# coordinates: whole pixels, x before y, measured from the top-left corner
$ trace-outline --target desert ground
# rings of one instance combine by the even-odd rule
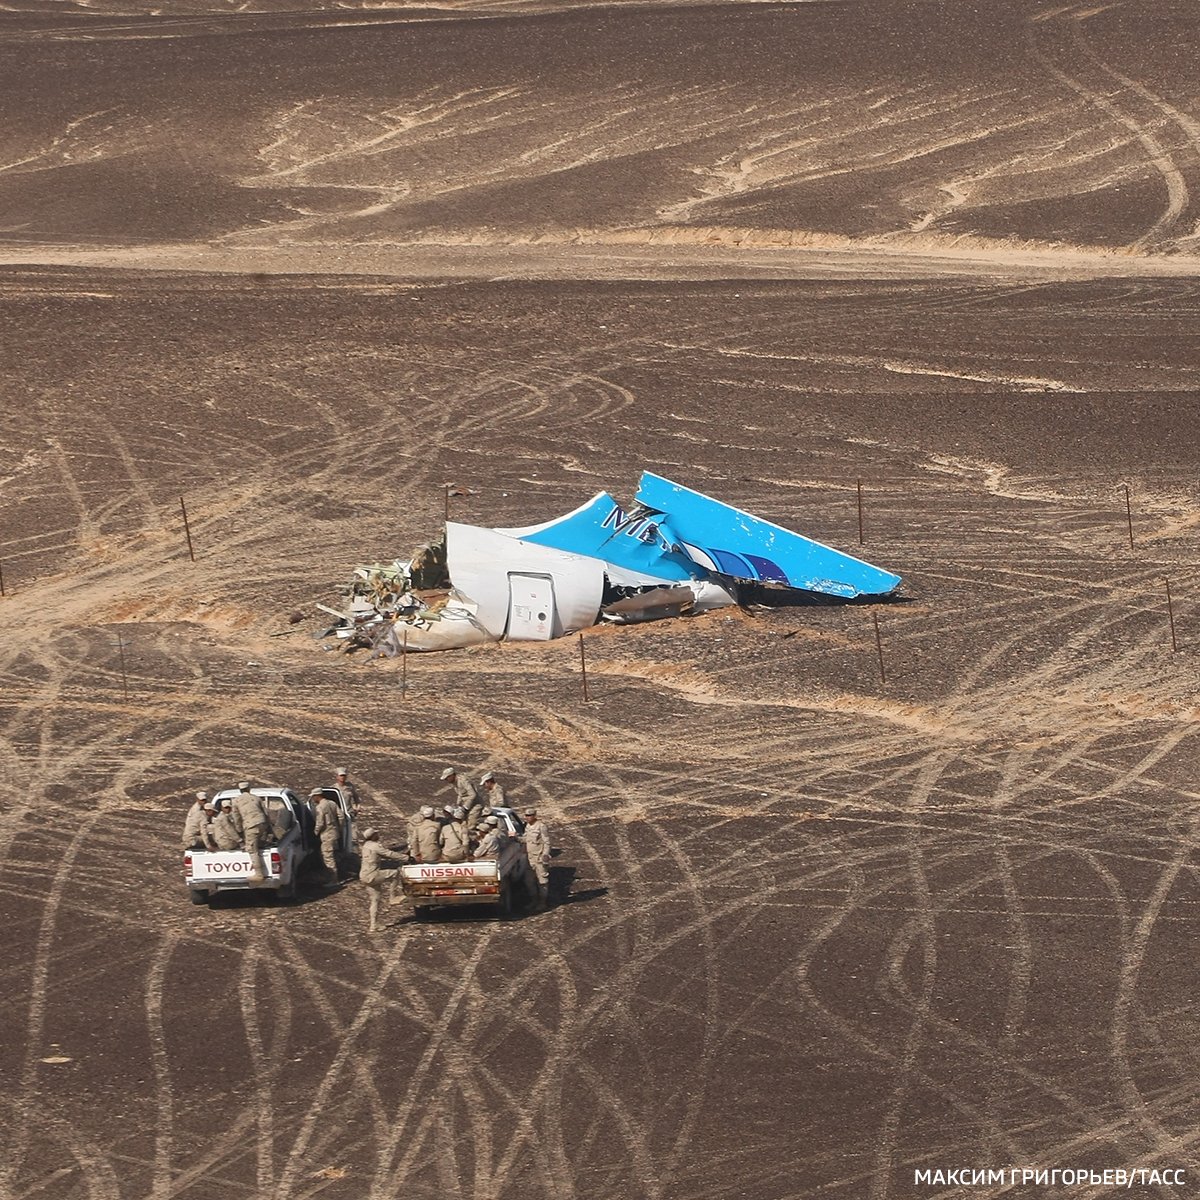
[[[1075,1188],[1070,1194],[1193,1197],[1200,1179],[1200,1026],[1195,959],[1200,739],[1200,310],[1198,22],[1185,4],[725,4],[145,5],[6,0],[0,18],[0,473],[0,908],[7,1037],[0,1039],[0,1196],[5,1200],[470,1197],[474,1200],[767,1200],[1068,1195],[1044,1184],[918,1185],[914,1172],[965,1168],[1171,1169],[1187,1182]],[[587,700],[576,637],[366,663],[316,638],[356,564],[400,558],[441,531],[448,482],[454,519],[506,527],[551,519],[603,488],[626,500],[651,469],[902,575],[896,601],[722,610],[691,619],[586,630]],[[250,778],[307,790],[344,763],[364,790],[369,819],[394,843],[447,764],[496,771],[517,802],[543,811],[557,847],[550,912],[416,922],[402,905],[372,937],[360,884],[281,906],[257,894],[190,906],[177,843],[191,792]]]

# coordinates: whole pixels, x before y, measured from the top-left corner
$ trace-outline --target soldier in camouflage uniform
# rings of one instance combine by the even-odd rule
[[[239,792],[232,800],[232,817],[234,825],[242,839],[244,847],[251,859],[250,882],[262,882],[265,877],[261,852],[261,846],[268,836],[268,819],[260,798],[251,793],[249,781],[244,780],[239,783]]]
[[[507,807],[507,802],[505,790],[498,782],[493,772],[489,771],[482,776],[480,781],[482,792],[482,800],[484,805],[492,808]]]
[[[426,805],[421,808],[421,818],[413,830],[413,837],[409,845],[409,852],[416,862],[427,864],[439,862],[441,857],[441,827],[432,806]]]
[[[456,804],[466,809],[468,826],[473,829],[479,822],[484,802],[478,788],[470,778],[453,767],[446,767],[441,774],[440,779],[443,783],[449,783],[455,788]]]
[[[242,845],[242,839],[238,832],[233,819],[230,802],[227,800],[222,802],[211,824],[210,831],[217,848],[222,851],[232,851],[240,849]]]
[[[195,795],[195,801],[189,809],[186,818],[182,836],[182,850],[203,849],[216,850],[216,844],[213,840],[209,828],[211,809],[207,792],[199,791]]]
[[[336,882],[338,877],[337,850],[341,832],[340,817],[337,806],[317,787],[310,792],[310,801],[313,805],[314,821],[314,834],[319,841],[324,868],[324,882],[328,885]]]
[[[529,809],[522,815],[525,822],[525,832],[522,839],[526,847],[532,880],[536,890],[538,910],[545,910],[548,902],[549,866],[551,859],[551,846],[549,833],[544,822],[540,820],[536,809]]]
[[[498,861],[500,853],[507,843],[507,834],[499,827],[499,818],[493,815],[485,818],[480,827],[484,830],[483,836],[473,856],[476,861],[490,860]]]
[[[369,932],[378,932],[377,923],[383,885],[389,881],[393,882],[393,890],[400,873],[396,867],[383,867],[382,862],[388,858],[397,859],[379,843],[377,830],[369,827],[362,832],[362,856],[359,880],[369,889]]]
[[[456,806],[452,810],[447,821],[442,824],[440,833],[441,855],[443,862],[458,863],[466,861],[471,856],[471,845],[470,832],[466,819],[466,810],[460,806]]]

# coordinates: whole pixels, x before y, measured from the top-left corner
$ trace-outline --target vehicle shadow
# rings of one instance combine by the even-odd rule
[[[274,888],[249,888],[242,890],[220,892],[208,899],[206,907],[213,911],[233,911],[250,908],[296,908],[321,901],[337,894],[353,883],[353,879],[344,879],[334,886],[327,889],[305,874],[298,881],[296,896],[286,900]]]
[[[498,922],[513,923],[541,917],[563,905],[586,903],[608,894],[608,887],[599,887],[572,894],[571,888],[577,873],[576,867],[551,867],[549,873],[549,904],[546,910],[537,910],[531,898],[525,899],[509,914],[497,914],[496,906],[483,904],[454,906],[440,909],[409,911],[392,922],[393,926],[424,925],[494,924]]]

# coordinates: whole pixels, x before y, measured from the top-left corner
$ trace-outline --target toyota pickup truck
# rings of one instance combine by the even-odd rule
[[[267,839],[261,849],[265,878],[260,882],[250,883],[253,867],[249,854],[243,850],[224,851],[188,850],[183,855],[184,878],[193,904],[204,905],[218,892],[256,890],[272,892],[285,901],[296,900],[299,874],[316,856],[319,847],[313,833],[314,822],[311,808],[289,788],[256,787],[250,790],[263,801],[270,827]],[[348,798],[337,788],[321,789],[337,804],[342,815],[342,832],[339,848],[346,855],[352,847],[353,831]],[[238,794],[235,788],[215,793],[214,804],[230,801]]]
[[[524,824],[511,808],[493,808],[493,812],[499,817],[510,839],[500,853],[499,860],[468,861],[460,863],[413,864],[400,867],[400,882],[405,895],[413,905],[417,919],[425,918],[436,907],[477,904],[494,906],[502,915],[511,914],[518,894],[527,893],[528,860],[524,844],[517,839],[524,831]]]

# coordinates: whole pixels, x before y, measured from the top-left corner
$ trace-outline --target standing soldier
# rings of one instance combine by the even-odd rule
[[[352,825],[353,838],[356,846],[361,843],[358,826],[361,819],[360,812],[362,801],[356,785],[350,781],[348,769],[344,767],[337,767],[335,778],[335,786],[341,790],[347,799]]]
[[[211,808],[208,802],[208,792],[198,790],[195,794],[195,801],[189,809],[185,821],[182,838],[182,850],[203,849],[216,850],[216,845],[209,830],[209,824]]]
[[[413,830],[413,836],[409,844],[409,852],[416,862],[427,864],[437,863],[441,856],[441,828],[432,806],[427,805],[420,808],[421,817]]]
[[[453,767],[446,767],[441,774],[440,780],[451,784],[455,789],[457,805],[463,806],[467,813],[467,823],[473,829],[478,822],[484,802],[476,785],[466,776]]]
[[[389,881],[393,881],[393,892],[395,882],[399,876],[399,871],[394,867],[385,867],[381,865],[384,859],[397,857],[388,852],[379,842],[377,831],[372,828],[368,828],[362,831],[362,863],[359,876],[360,881],[369,889],[369,932],[373,933],[378,931],[377,921],[383,884]]]
[[[260,849],[267,835],[268,820],[260,798],[250,793],[250,781],[244,780],[238,783],[239,793],[233,798],[232,809],[233,822],[251,859],[251,873],[248,878],[251,883],[263,881],[265,877]]]
[[[541,821],[535,809],[529,809],[522,815],[526,826],[523,838],[532,874],[536,884],[537,901],[536,906],[538,911],[545,911],[548,901],[549,866],[551,859],[551,846],[549,834],[545,823]]]
[[[483,804],[494,808],[507,806],[506,794],[503,788],[498,782],[493,772],[489,771],[482,776],[480,782],[483,794]]]
[[[449,819],[442,826],[440,832],[441,857],[443,861],[450,863],[458,863],[466,861],[471,854],[470,832],[466,822],[466,810],[460,806],[455,806],[452,811]]]
[[[212,822],[210,831],[217,848],[222,851],[231,851],[240,849],[242,842],[233,820],[229,800],[221,802]]]
[[[310,801],[313,805],[314,819],[314,835],[319,841],[325,872],[324,883],[331,887],[338,879],[337,847],[340,835],[340,819],[337,807],[323,792],[320,788],[314,788],[310,793]]]

